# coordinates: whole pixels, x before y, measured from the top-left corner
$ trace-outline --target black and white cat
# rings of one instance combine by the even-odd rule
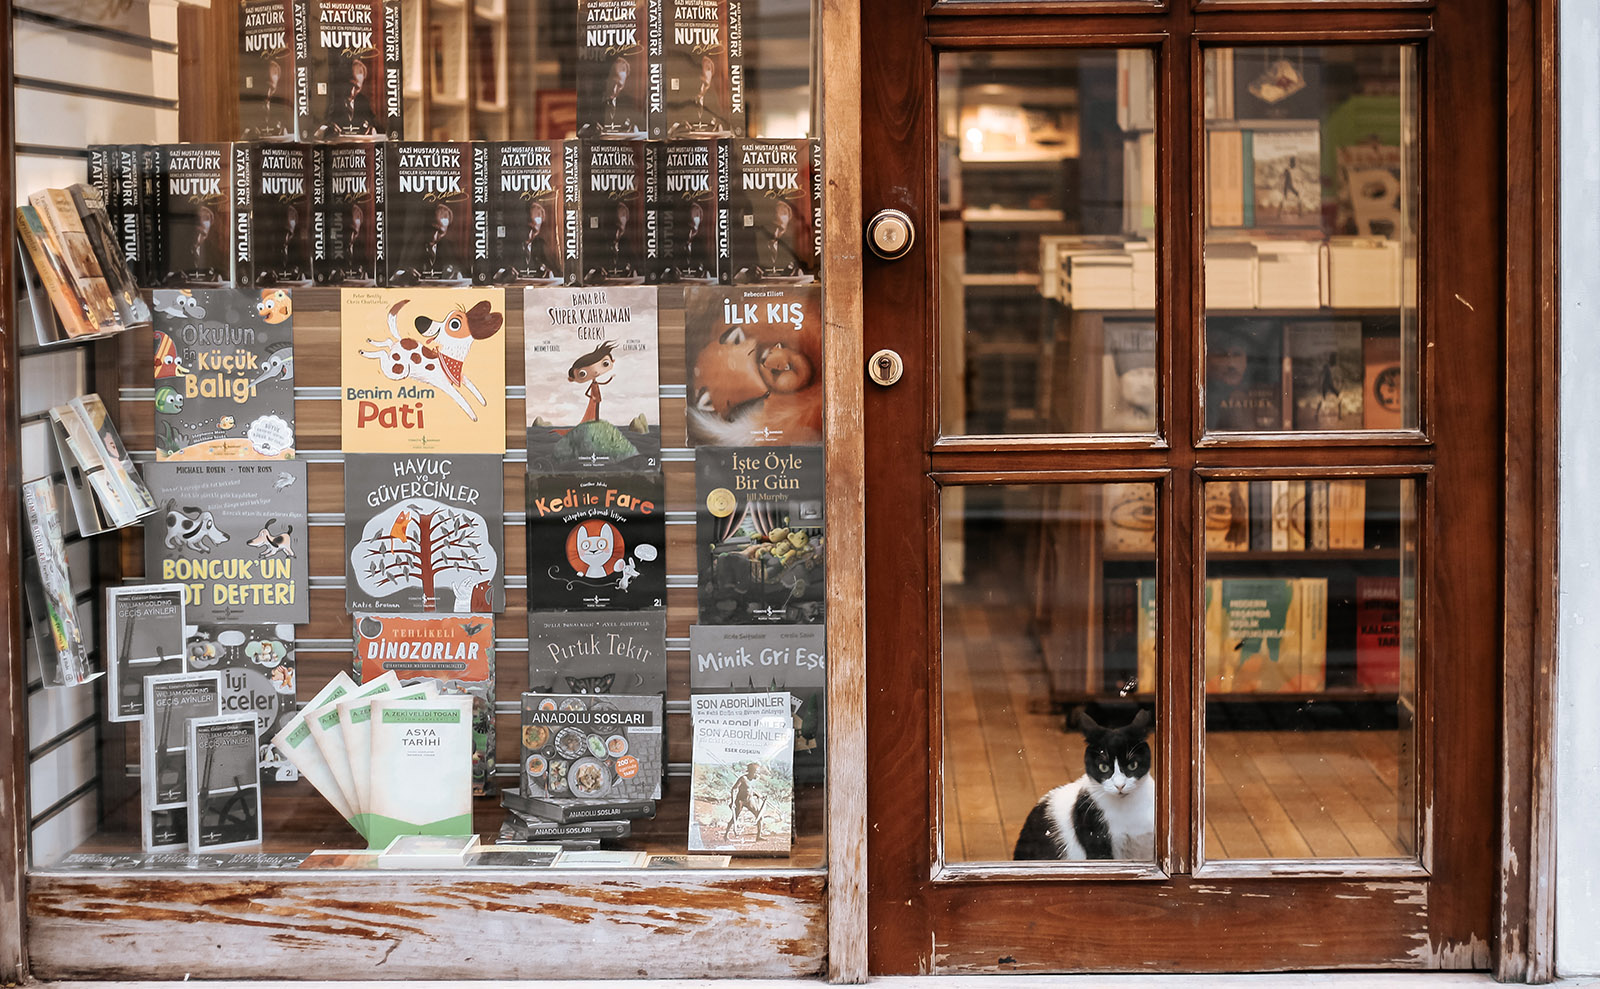
[[[1104,729],[1083,712],[1078,720],[1085,739],[1084,775],[1045,794],[1032,809],[1019,835],[1014,850],[1014,860],[1067,860],[1108,859],[1149,861],[1154,859],[1155,787],[1151,771],[1151,750],[1146,740],[1153,721],[1148,710],[1139,711],[1128,726]]]

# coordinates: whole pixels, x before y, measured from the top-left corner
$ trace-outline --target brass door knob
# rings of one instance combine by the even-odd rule
[[[886,260],[897,260],[909,253],[915,242],[915,229],[910,217],[899,209],[883,209],[873,216],[866,228],[868,247],[880,258]]]

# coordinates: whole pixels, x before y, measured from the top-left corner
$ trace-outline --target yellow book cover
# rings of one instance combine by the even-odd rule
[[[1207,693],[1231,693],[1234,664],[1232,654],[1224,651],[1222,631],[1223,627],[1221,601],[1222,597],[1221,580],[1213,578],[1206,581],[1204,588],[1204,619],[1205,687]]]
[[[1248,481],[1212,481],[1205,484],[1205,542],[1207,552],[1240,552],[1249,550],[1249,512]]]
[[[1137,665],[1136,670],[1138,692],[1145,693],[1155,691],[1157,687],[1156,671],[1159,633],[1157,596],[1158,582],[1152,578],[1138,578],[1137,583],[1137,596],[1138,602],[1136,644]]]
[[[1299,604],[1299,674],[1289,683],[1289,689],[1298,692],[1320,692],[1326,687],[1328,582],[1326,578],[1301,578],[1295,581],[1296,587],[1295,595]]]
[[[1155,485],[1147,482],[1106,484],[1103,490],[1104,548],[1107,552],[1154,553],[1156,525]]]
[[[410,288],[391,290],[354,289],[342,292],[341,332],[342,442],[346,453],[504,453],[506,448],[505,391],[506,338],[504,289]]]

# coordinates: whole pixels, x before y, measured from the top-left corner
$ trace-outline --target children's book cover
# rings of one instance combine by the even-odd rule
[[[693,721],[693,760],[687,850],[738,853],[789,854],[793,837],[793,748],[790,698],[783,692],[774,693],[691,695]]]
[[[503,465],[500,457],[492,454],[401,456],[385,454],[346,454],[344,469],[347,609],[353,612],[480,612],[505,610]]]
[[[196,624],[306,623],[309,619],[309,578],[306,465],[299,460],[270,464],[232,463],[157,463],[146,466],[147,479],[160,509],[145,525],[145,573],[150,579],[187,585],[186,618]]]
[[[663,697],[658,694],[645,695],[619,694],[601,696],[529,693],[522,694],[522,796],[614,806],[620,817],[642,816],[619,805],[657,799],[663,770]],[[556,813],[551,818],[565,823],[563,814]]]
[[[589,695],[630,694],[658,694],[667,690],[667,667],[665,646],[666,614],[662,611],[630,613],[624,612],[595,613],[529,612],[529,685],[535,692]]]
[[[144,715],[140,722],[140,774],[142,803],[141,826],[144,851],[153,851],[185,846],[188,832],[187,811],[189,748],[187,724],[190,719],[220,716],[220,677],[213,673],[185,673],[145,678]]]
[[[823,450],[818,447],[700,447],[695,454],[699,621],[704,624],[821,623],[824,618],[825,535],[823,509]]]
[[[663,481],[660,475],[547,475],[530,477],[527,491],[528,611],[635,611],[665,608],[665,509]]]
[[[271,742],[296,713],[295,627],[291,624],[235,625],[187,625],[185,633],[188,671],[217,671],[221,676],[221,706],[223,714],[246,713],[254,716],[260,729],[257,756],[261,782],[291,782],[299,779],[299,772]]]
[[[823,360],[820,291],[814,287],[721,287],[693,286],[685,289],[688,436],[691,444],[735,446],[821,444]]]
[[[400,290],[350,290],[342,293],[341,365],[343,450],[347,453],[505,453],[505,301],[503,289],[410,289]]]
[[[690,627],[690,688],[693,693],[785,691],[790,695],[795,744],[795,775],[820,780],[825,763],[824,740],[826,680],[826,631],[821,625],[695,625]]]
[[[285,289],[248,290],[206,289],[186,291],[157,289],[154,293],[153,363],[156,449],[157,460],[283,460],[295,456],[295,423],[292,295]]]
[[[524,296],[528,470],[535,472],[595,470],[659,472],[661,441],[657,289],[638,287],[528,288]]]
[[[137,721],[143,715],[144,677],[185,672],[184,625],[184,586],[180,584],[141,584],[107,588],[105,613],[107,686],[107,719],[116,722]]]
[[[229,714],[217,717],[190,720],[187,725],[188,773],[186,801],[188,850],[198,852],[260,844],[262,838],[261,789],[257,771],[257,751],[260,745],[258,721],[247,714]]]
[[[357,682],[368,682],[392,670],[407,686],[426,680],[435,680],[440,696],[466,695],[472,697],[471,716],[472,749],[471,774],[473,792],[478,795],[492,793],[495,761],[495,626],[493,614],[480,613],[443,616],[356,615],[353,620],[356,655],[355,668]],[[376,741],[374,737],[373,760],[377,759]]]

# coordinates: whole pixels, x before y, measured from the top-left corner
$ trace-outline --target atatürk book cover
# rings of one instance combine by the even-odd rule
[[[645,0],[580,0],[577,13],[578,58],[577,63],[577,136],[586,139],[644,139],[647,135],[647,105],[661,105],[661,80],[650,80],[647,64],[647,43],[650,33]]]
[[[293,140],[297,135],[298,122],[294,101],[296,71],[306,50],[306,25],[303,20],[306,7],[291,0],[241,0],[238,10],[239,32],[239,110],[240,136],[245,140]]]
[[[472,272],[473,159],[469,142],[391,142],[386,146],[388,259],[388,284],[395,287],[421,285],[453,286],[470,284]]]
[[[699,620],[702,624],[821,623],[824,617],[825,540],[823,510],[823,459],[820,447],[702,447],[696,450],[696,475]]]
[[[233,284],[234,227],[230,210],[234,189],[233,146],[229,143],[160,145],[155,215],[157,231],[155,237],[161,251],[155,283],[169,287],[213,287]]]
[[[299,143],[235,144],[236,156],[242,148],[247,157],[248,183],[236,184],[236,188],[245,188],[248,201],[236,204],[236,226],[245,231],[245,249],[236,256],[236,282],[242,287],[277,287],[304,286],[312,284],[311,218],[312,146]]]
[[[488,167],[474,177],[486,190],[486,197],[475,197],[475,211],[482,214],[483,231],[480,239],[476,238],[474,280],[478,284],[560,285],[577,282],[577,264],[568,264],[569,255],[575,256],[568,243],[569,230],[577,230],[578,175],[566,171],[566,141],[496,142],[474,147]]]
[[[375,286],[385,266],[387,230],[385,174],[386,158],[382,147],[365,144],[333,144],[314,147],[312,199],[312,244],[314,277],[318,285]]]
[[[647,143],[647,218],[646,241],[647,281],[669,283],[719,284],[731,281],[729,180],[730,170],[730,143],[725,140],[676,140]]]
[[[665,608],[665,502],[660,474],[532,475],[527,486],[528,611],[635,611]]]
[[[742,0],[652,0],[652,5],[659,5],[664,19],[663,35],[664,119],[652,118],[651,137],[742,137],[745,127]]]
[[[346,584],[347,609],[353,612],[487,612],[504,610],[503,469],[499,454],[444,455],[347,454],[344,475],[347,557]]]
[[[641,141],[583,142],[581,148],[582,172],[580,182],[583,285],[614,285],[643,284],[646,273],[646,176],[645,144]]]
[[[296,101],[302,136],[319,140],[401,140],[403,120],[400,49],[400,0],[295,0],[305,11],[302,18],[307,26],[307,56],[296,77]]]
[[[734,141],[732,155],[735,173],[732,185],[733,209],[732,250],[735,282],[769,282],[796,284],[814,281],[818,277],[822,235],[821,142],[808,139],[744,139]]]

